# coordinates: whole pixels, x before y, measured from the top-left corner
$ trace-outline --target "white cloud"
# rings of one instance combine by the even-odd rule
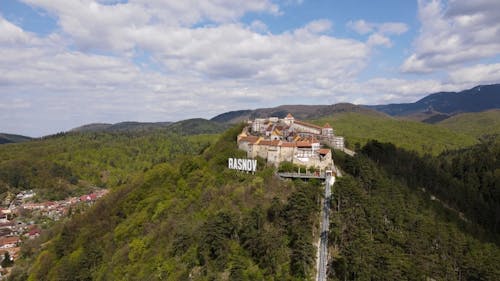
[[[223,111],[281,103],[285,100],[298,103],[310,102],[331,96],[332,87],[342,81],[352,80],[363,67],[370,53],[369,46],[359,41],[337,38],[324,34],[331,29],[331,22],[323,20],[314,21],[300,28],[279,34],[261,34],[242,24],[230,23],[197,27],[172,26],[149,24],[133,31],[134,24],[127,22],[128,12],[116,12],[117,17],[107,18],[109,25],[102,25],[99,36],[103,43],[89,41],[75,50],[72,43],[86,36],[76,35],[78,39],[67,33],[39,37],[28,33],[6,21],[9,28],[15,30],[17,38],[31,38],[0,46],[0,104],[13,104],[24,105],[5,109],[2,117],[2,130],[33,135],[41,135],[69,129],[87,122],[117,122],[125,120],[153,121],[158,120],[176,120],[192,117],[211,117]],[[138,50],[146,54],[156,63],[164,66],[164,71],[154,71],[135,63],[130,53]],[[82,47],[100,45],[111,51],[98,55]],[[121,44],[122,34],[126,34],[128,42]],[[113,34],[113,38],[105,38],[105,34]],[[74,26],[84,26],[83,22]],[[124,23],[119,28],[117,23]]]
[[[419,0],[419,17],[422,27],[419,35],[414,43],[414,51],[402,65],[402,70],[406,72],[430,72],[442,69],[448,69],[464,63],[476,61],[480,59],[493,57],[500,54],[500,21],[498,21],[498,11],[500,11],[500,1],[494,0],[468,1],[451,0],[445,5],[441,0]]]
[[[458,84],[479,84],[498,83],[500,80],[500,62],[495,64],[479,64],[472,66],[467,66],[450,72],[449,77],[452,82]]]
[[[349,21],[347,24],[348,27],[352,29],[358,33],[363,35],[364,34],[370,33],[374,31],[374,25],[363,20],[359,20],[355,21]]]
[[[407,32],[408,28],[407,24],[399,22],[387,22],[381,23],[367,22],[363,20],[359,20],[355,21],[349,21],[346,26],[353,30],[362,35],[374,32],[377,32],[381,34],[390,35],[400,35]]]
[[[304,27],[304,31],[305,30],[308,32],[317,34],[326,32],[330,30],[332,26],[332,24],[329,20],[323,19],[319,19],[321,20],[316,20],[309,23]]]
[[[378,78],[363,82],[357,81],[358,74],[366,67],[374,46],[391,46],[390,36],[406,32],[406,25],[399,23],[366,23],[367,42],[332,36],[332,22],[325,20],[315,20],[301,27],[280,33],[271,33],[263,22],[257,21],[247,25],[237,21],[246,13],[252,12],[279,15],[279,7],[267,0],[251,1],[212,0],[194,6],[192,1],[146,1],[132,0],[124,4],[108,1],[23,0],[32,5],[49,12],[57,19],[59,28],[46,37],[30,33],[0,17],[0,118],[2,126],[0,130],[35,135],[52,133],[92,122],[117,122],[127,120],[150,121],[172,121],[193,117],[210,117],[225,111],[291,103],[331,103],[349,100],[367,103],[412,101],[424,94],[445,89],[455,89],[454,79],[463,74],[456,72],[448,84],[431,79],[412,81],[401,79]],[[494,69],[483,77],[494,77]],[[475,19],[461,19],[464,24]]]
[[[27,43],[31,38],[31,36],[23,31],[21,28],[13,24],[6,20],[0,15],[0,43],[3,44],[18,44]]]
[[[255,32],[260,33],[266,33],[269,31],[267,25],[261,21],[259,20],[254,20],[250,25],[250,29]]]
[[[400,35],[405,33],[408,31],[408,27],[405,23],[395,22],[385,22],[387,23],[382,23],[377,26],[378,29],[380,33],[387,34],[391,34]]]
[[[391,40],[387,37],[378,33],[373,33],[375,34],[370,35],[367,42],[370,46],[382,45],[386,47],[391,47],[392,45],[392,44]]]
[[[408,31],[408,27],[405,23],[397,22],[391,22],[379,23],[367,22],[363,20],[358,20],[356,21],[350,21],[347,23],[347,27],[353,30],[362,35],[370,34],[367,40],[367,44],[371,46],[380,46],[390,47],[392,46],[392,42],[388,36],[391,35],[400,35]]]

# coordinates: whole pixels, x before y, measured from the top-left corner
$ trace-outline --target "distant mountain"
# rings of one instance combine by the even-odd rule
[[[125,122],[122,122],[114,124],[100,123],[94,123],[75,128],[69,131],[74,132],[138,132],[158,129],[167,127],[173,123],[169,122],[136,122],[129,121]]]
[[[100,123],[96,123],[80,126],[69,131],[72,132],[110,132],[133,133],[157,130],[165,130],[170,131],[184,135],[207,134],[221,133],[229,127],[221,123],[200,118],[196,118],[194,119],[189,119],[176,122],[122,122],[114,124]]]
[[[366,106],[364,107],[372,109],[394,116],[412,116],[421,121],[429,123],[434,123],[445,119],[449,116],[460,113],[469,112],[478,112],[487,110],[500,108],[500,84],[477,86],[471,89],[458,92],[441,92],[429,95],[419,101],[412,103],[408,103],[381,105]],[[421,117],[417,117],[423,113],[427,113],[427,117],[423,119]]]
[[[89,124],[78,127],[71,130],[69,131],[74,132],[95,132],[106,131],[109,127],[113,126],[113,124],[105,123],[91,123],[93,124]]]
[[[210,120],[223,123],[236,123],[250,119],[273,116],[281,118],[285,117],[290,112],[295,118],[304,120],[322,118],[320,117],[331,116],[332,114],[352,112],[375,116],[381,116],[385,115],[374,110],[348,103],[338,103],[340,104],[326,105],[284,105],[272,108],[264,108],[252,110],[243,110],[227,112],[216,116]]]
[[[252,114],[252,110],[240,110],[236,111],[232,111],[220,114],[209,120],[222,123],[236,123],[242,121]]]
[[[19,135],[12,134],[0,133],[0,144],[13,143],[28,141],[32,139],[31,137],[30,137]]]
[[[229,126],[225,124],[220,123],[213,121],[200,118],[196,118],[194,119],[188,119],[173,123],[168,126],[168,130],[183,135],[208,134],[213,134],[220,133],[226,130]]]

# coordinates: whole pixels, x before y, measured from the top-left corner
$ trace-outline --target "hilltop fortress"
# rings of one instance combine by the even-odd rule
[[[237,141],[239,149],[246,151],[249,158],[254,158],[258,156],[277,166],[282,162],[287,161],[301,166],[312,167],[322,170],[333,168],[333,163],[331,150],[327,148],[322,148],[322,144],[327,144],[335,148],[344,149],[344,138],[335,135],[332,127],[327,123],[322,127],[295,119],[290,113],[285,118],[281,119],[277,117],[262,118],[258,118],[252,121],[248,121],[248,124],[238,136]]]

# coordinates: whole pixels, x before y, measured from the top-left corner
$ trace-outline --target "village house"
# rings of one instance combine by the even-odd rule
[[[0,249],[5,249],[17,247],[18,245],[21,241],[20,237],[16,236],[12,236],[14,237],[4,237],[0,238]]]
[[[41,229],[37,227],[39,226],[34,225],[30,226],[29,231],[24,235],[30,239],[34,239],[40,236],[41,234]]]

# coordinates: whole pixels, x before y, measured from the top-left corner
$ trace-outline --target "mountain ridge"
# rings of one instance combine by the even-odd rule
[[[324,105],[281,105],[276,107],[266,108],[260,108],[253,110],[244,110],[232,111],[220,114],[210,119],[212,121],[232,124],[252,119],[273,116],[281,118],[285,117],[289,112],[297,119],[305,120],[319,118],[337,113],[352,112],[364,113],[364,114],[376,116],[382,116],[387,114],[382,113],[356,105],[349,103],[336,103],[338,104]]]
[[[113,124],[109,123],[94,123],[86,124],[72,129],[68,132],[100,132],[104,131],[111,132],[136,131],[141,131],[154,129],[167,127],[169,125],[173,122],[147,122],[127,121],[116,123]]]
[[[15,143],[27,141],[31,140],[32,138],[27,136],[14,134],[4,133],[0,133],[0,144]]]
[[[199,134],[209,134],[220,133],[228,128],[226,125],[205,119],[201,118],[192,118],[174,122],[146,122],[126,121],[113,124],[107,123],[93,123],[84,125],[70,130],[69,132],[83,133],[92,132],[105,132],[114,133],[118,132],[133,133],[137,133],[156,130],[163,130],[174,131],[177,133],[186,135]]]
[[[474,112],[480,112],[492,109],[500,108],[500,84],[493,84],[489,85],[481,85],[465,90],[457,92],[440,92],[431,94],[413,103],[397,103],[382,105],[363,105],[364,107],[382,112],[392,116],[409,116],[415,114],[423,113],[432,111],[436,114],[446,115],[451,116],[459,113]],[[432,116],[427,117],[432,118]]]

